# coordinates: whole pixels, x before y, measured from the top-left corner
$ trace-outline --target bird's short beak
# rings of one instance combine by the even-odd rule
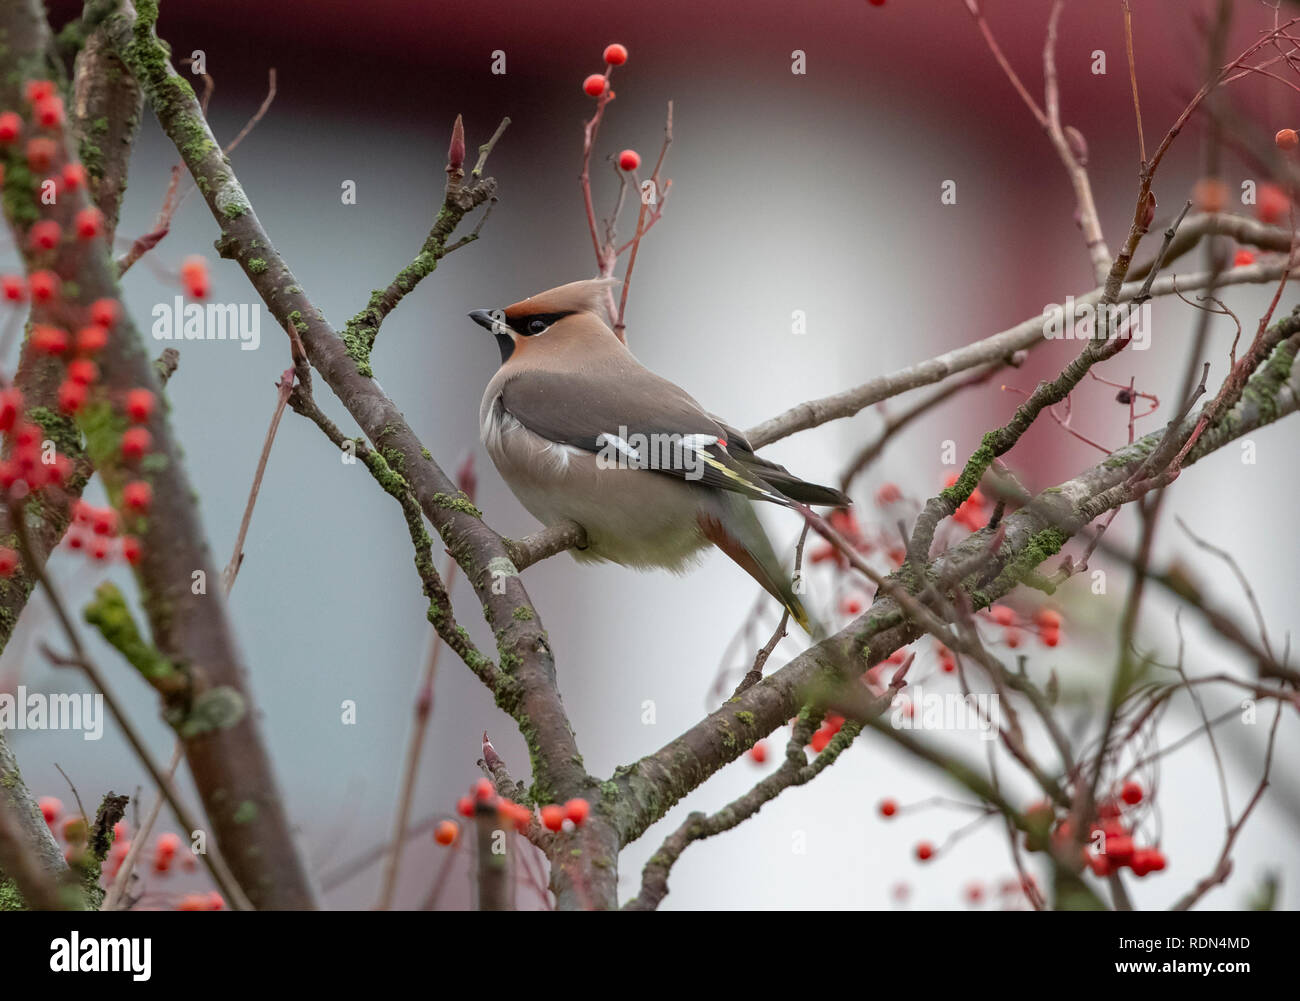
[[[468,315],[472,320],[489,331],[495,331],[495,323],[490,311],[483,309],[476,309],[469,312]]]

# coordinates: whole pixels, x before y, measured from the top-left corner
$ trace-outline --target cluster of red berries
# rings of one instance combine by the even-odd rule
[[[496,810],[500,819],[521,833],[526,832],[534,820],[534,811],[530,808],[498,795],[492,783],[487,778],[480,778],[473,786],[470,793],[457,801],[456,812],[467,819],[475,817],[480,803]],[[562,831],[567,820],[573,829],[582,826],[590,815],[590,805],[586,799],[574,798],[562,805],[556,804],[545,805],[539,810],[540,823],[545,829],[555,832]],[[450,845],[457,839],[458,827],[454,821],[445,820],[435,828],[435,839],[439,844]]]
[[[829,524],[853,549],[865,558],[879,548],[886,553],[892,565],[896,567],[902,564],[906,553],[899,547],[877,546],[867,536],[853,511],[848,509],[837,509],[829,514],[827,518]],[[847,576],[840,579],[839,587],[842,592],[838,597],[838,610],[843,616],[853,617],[859,615],[865,608],[868,600],[855,581]],[[831,561],[837,572],[842,574],[850,568],[849,560],[841,551],[828,541],[814,547],[809,554],[809,562],[814,565]]]
[[[64,842],[66,859],[71,865],[80,862],[87,850],[89,831],[85,819],[79,815],[64,816],[64,805],[57,797],[41,797],[37,804],[46,823]],[[176,863],[187,872],[197,871],[198,863],[192,852],[179,852],[184,842],[180,836],[171,832],[166,832],[155,838],[149,867],[158,876],[168,876]],[[126,821],[122,820],[113,825],[114,840],[102,868],[102,874],[109,882],[116,878],[131,848],[130,829]],[[223,897],[217,891],[188,893],[181,897],[176,910],[222,910],[225,905]]]
[[[953,520],[973,532],[981,529],[988,523],[990,514],[986,509],[988,505],[986,500],[977,486],[971,493],[959,506],[953,516]],[[959,473],[953,472],[948,475],[945,481],[945,488],[953,487],[959,479]]]
[[[853,510],[837,509],[828,516],[828,521],[833,529],[860,554],[867,556],[879,548],[893,568],[901,567],[906,558],[906,551],[891,534],[874,544],[866,535]],[[987,525],[990,513],[988,503],[978,488],[956,509],[953,520],[973,532]],[[809,562],[814,565],[832,561],[839,571],[847,570],[850,564],[846,556],[830,543],[821,543],[809,552]],[[843,616],[853,617],[862,613],[867,603],[867,597],[855,586],[850,584],[838,600],[838,610]],[[904,500],[904,494],[896,484],[887,482],[876,490],[875,501],[880,508],[888,508]],[[946,480],[945,487],[953,487],[959,476],[953,472]]]
[[[1146,796],[1139,782],[1128,780],[1122,786],[1116,795],[1098,802],[1096,819],[1089,825],[1090,843],[1097,851],[1082,848],[1082,860],[1096,876],[1103,877],[1128,867],[1137,877],[1164,870],[1167,864],[1166,855],[1156,846],[1137,846],[1135,839],[1135,825],[1125,815],[1125,811],[1142,803]],[[1050,804],[1041,802],[1026,810],[1026,818],[1033,831],[1026,834],[1026,849],[1030,851],[1042,850],[1046,847],[1044,833],[1050,830],[1051,842],[1060,849],[1067,848],[1073,834],[1068,816],[1056,823],[1055,812]]]
[[[589,96],[607,101],[614,99],[614,93],[609,87],[609,78],[612,67],[624,64],[628,58],[628,49],[620,43],[612,43],[605,48],[603,57],[606,67],[605,72],[592,74],[586,77],[583,83],[583,91]],[[641,160],[640,155],[635,150],[625,149],[617,156],[620,169],[628,172],[635,171],[640,166]]]
[[[837,735],[844,725],[845,718],[839,714],[827,713],[817,731],[813,733],[808,746],[815,753],[820,754],[827,746],[833,737]]]
[[[63,280],[53,269],[37,267],[29,275],[11,274],[0,277],[0,301],[17,306],[28,301],[45,309],[45,316],[30,327],[29,350],[62,362],[64,376],[57,389],[57,407],[64,415],[81,416],[96,396],[108,398],[100,383],[99,359],[122,315],[117,300],[104,297],[84,306],[63,297]],[[0,391],[0,430],[10,439],[10,456],[0,462],[0,488],[11,500],[21,500],[31,492],[64,486],[72,470],[72,460],[48,447],[42,427],[27,419],[22,392],[13,386]],[[105,561],[117,550],[127,562],[137,563],[141,553],[138,539],[126,535],[115,545],[120,530],[113,512],[80,505],[74,510],[74,524],[68,535],[69,547],[86,551],[94,560]],[[57,134],[64,124],[63,102],[50,80],[29,81],[24,91],[30,111],[27,118],[14,111],[0,112],[0,147],[15,144],[30,132],[45,130]],[[144,427],[156,409],[153,393],[141,387],[107,402],[118,407],[132,425],[122,434],[119,445],[121,463],[129,467],[141,463],[153,448],[151,433]],[[49,135],[29,135],[23,150],[28,167],[54,185],[56,193],[83,189],[87,182],[84,166],[74,162],[58,164],[64,145]],[[36,264],[48,255],[50,264],[68,236],[57,221],[46,218],[32,223],[25,240]],[[146,481],[137,478],[124,487],[118,508],[126,518],[145,515],[152,502],[152,489]],[[85,242],[104,235],[103,216],[93,207],[81,210],[74,219],[72,239]],[[199,261],[182,268],[182,277],[192,294],[207,291],[206,265]],[[16,552],[0,548],[0,575],[12,574],[19,564]]]
[[[606,67],[604,73],[591,74],[584,80],[583,89],[588,96],[595,98],[599,98],[608,94],[609,99],[613,99],[613,93],[608,86],[610,72],[612,67],[626,63],[628,56],[626,47],[618,43],[613,43],[605,48],[603,56]]]
[[[9,147],[19,142],[26,132],[51,134],[30,134],[22,151],[28,167],[37,175],[47,175],[58,158],[62,144],[54,137],[60,133],[65,121],[64,103],[53,83],[47,80],[27,81],[25,89],[29,120],[13,110],[0,113],[0,147]],[[39,253],[57,250],[63,239],[63,229],[57,221],[47,219],[36,222],[28,229],[27,240],[31,249]],[[92,240],[104,235],[104,219],[99,210],[92,206],[80,210],[73,221],[74,238],[80,241]],[[53,182],[56,194],[85,187],[87,174],[81,164],[64,164],[57,176],[47,177]]]
[[[95,562],[106,562],[117,552],[128,564],[137,565],[143,552],[139,539],[130,535],[120,535],[121,520],[117,511],[110,507],[98,508],[79,500],[74,504],[72,522],[65,536],[66,545],[73,551],[83,551]],[[123,503],[125,508],[140,514],[145,513],[152,500],[152,490],[146,481],[131,481],[123,491]]]
[[[1055,647],[1060,644],[1062,619],[1058,612],[1048,607],[1039,608],[1030,620],[1025,620],[1010,607],[1003,605],[991,605],[984,614],[987,619],[1003,629],[1003,641],[1011,650],[1019,647],[1025,632],[1036,633],[1040,641],[1047,647]],[[943,651],[950,659],[952,655],[947,651]],[[952,670],[945,666],[944,671]]]

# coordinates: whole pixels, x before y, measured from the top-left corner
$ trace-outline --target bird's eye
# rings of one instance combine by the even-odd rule
[[[531,334],[539,334],[546,330],[548,326],[547,322],[540,318],[533,318],[528,324],[528,332]]]

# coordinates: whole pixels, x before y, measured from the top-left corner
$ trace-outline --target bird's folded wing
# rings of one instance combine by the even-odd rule
[[[501,390],[501,406],[520,424],[545,440],[588,451],[618,466],[644,469],[786,505],[788,499],[728,453],[729,429],[703,411],[689,395],[672,383],[643,369],[620,373],[619,379],[603,382],[569,373],[533,371],[508,381]]]

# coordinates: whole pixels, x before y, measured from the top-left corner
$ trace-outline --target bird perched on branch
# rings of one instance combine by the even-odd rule
[[[805,629],[810,628],[806,612],[761,525],[751,502],[761,500],[793,508],[799,503],[842,507],[851,502],[841,491],[802,481],[782,467],[757,456],[742,432],[709,414],[683,389],[643,367],[603,320],[606,292],[618,279],[605,278],[569,283],[498,310],[473,310],[468,316],[493,333],[501,352],[501,367],[488,384],[480,409],[481,438],[494,464],[524,507],[548,527],[569,519],[585,528],[588,546],[573,553],[577,559],[683,571],[706,546],[714,544],[781,602]]]

